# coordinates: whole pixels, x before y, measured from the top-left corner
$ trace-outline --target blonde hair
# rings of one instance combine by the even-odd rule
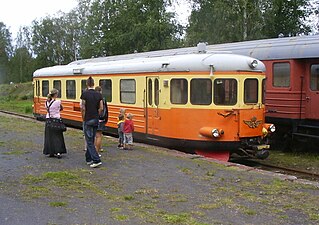
[[[127,116],[128,119],[132,119],[133,115],[134,114],[128,113]]]
[[[95,89],[95,91],[99,92],[103,91],[102,90],[101,86],[96,86]]]

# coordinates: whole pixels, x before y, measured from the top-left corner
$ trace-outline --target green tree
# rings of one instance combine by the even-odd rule
[[[179,46],[180,42],[178,35],[183,31],[174,19],[174,14],[167,11],[167,6],[171,3],[166,0],[105,0],[103,1],[95,0],[88,4],[86,0],[84,4],[89,5],[90,12],[87,16],[85,30],[81,40],[81,54],[84,58],[100,56],[123,54],[129,53],[163,49],[175,47]]]
[[[12,53],[11,34],[9,31],[9,30],[3,22],[0,22],[0,83],[2,83],[9,82],[8,67],[9,67],[8,62],[9,64],[9,57],[10,59]]]
[[[34,60],[31,55],[29,51],[26,47],[20,47],[22,48],[17,48],[14,52],[13,56],[10,60],[10,81],[17,82],[25,82],[30,81],[32,80],[32,76],[35,69],[34,66]]]
[[[311,10],[307,0],[292,0],[288,1],[284,0],[193,0],[193,6],[186,33],[186,41],[188,45],[194,45],[201,41],[205,41],[211,44],[266,38],[276,37],[282,33],[284,36],[302,34],[308,34],[310,29],[306,22],[306,17],[310,15]]]
[[[289,36],[295,36],[299,34],[309,34],[311,28],[305,23],[307,18],[310,14],[312,10],[309,1],[305,0],[292,0],[288,1],[284,0],[263,0],[262,10],[264,11],[264,21],[263,32],[266,37],[273,38],[280,36],[278,35]]]
[[[58,64],[66,64],[76,59],[76,53],[78,46],[78,24],[76,12],[72,11],[66,14],[62,13],[56,17],[50,17],[48,16],[38,21],[33,21],[32,28],[32,47],[33,51],[36,56],[36,61],[37,67],[41,67],[50,66]]]

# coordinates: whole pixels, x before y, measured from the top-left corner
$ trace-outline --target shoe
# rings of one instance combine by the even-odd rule
[[[89,165],[93,164],[93,161],[87,161],[86,164]]]
[[[61,154],[59,153],[57,153],[56,156],[58,159],[62,158]]]
[[[89,166],[92,168],[95,168],[103,164],[101,163],[103,162],[99,162],[97,163],[93,163]]]
[[[100,152],[103,152],[105,150],[101,149],[100,148]]]
[[[103,155],[99,154],[99,158],[100,157]]]

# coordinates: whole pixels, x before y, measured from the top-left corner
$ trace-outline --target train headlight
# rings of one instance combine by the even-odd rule
[[[216,138],[219,137],[220,137],[220,133],[219,133],[218,129],[213,129],[212,132],[212,136]]]
[[[275,132],[276,128],[274,124],[271,124],[269,127],[269,131],[273,133]]]

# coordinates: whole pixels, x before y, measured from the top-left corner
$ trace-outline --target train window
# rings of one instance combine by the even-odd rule
[[[49,81],[47,80],[43,81],[42,82],[42,95],[43,97],[47,97],[47,96],[49,92]]]
[[[257,103],[258,101],[258,80],[256,79],[246,79],[244,82],[244,103]]]
[[[262,104],[265,104],[265,100],[266,90],[266,79],[263,79],[262,82]]]
[[[58,90],[58,96],[56,97],[61,98],[61,81],[59,80],[54,80],[53,83],[53,87]]]
[[[107,102],[111,102],[112,100],[112,80],[108,79],[104,79],[99,81],[99,85],[101,86],[102,90],[102,95],[105,99]]]
[[[172,79],[170,83],[170,97],[171,103],[176,104],[186,104],[188,99],[188,83],[186,79]]]
[[[148,104],[151,106],[153,102],[152,99],[153,101],[152,96],[152,89],[153,89],[152,85],[152,81],[150,78],[148,81]]]
[[[319,64],[315,64],[311,66],[311,71],[310,86],[311,90],[315,91],[319,91]]]
[[[87,88],[86,81],[87,80],[81,80],[81,93],[83,93],[83,91]]]
[[[66,83],[66,97],[69,99],[75,99],[76,97],[76,91],[75,80],[67,80]]]
[[[39,98],[40,94],[40,82],[38,79],[36,82],[36,96],[38,96]]]
[[[158,106],[159,104],[159,80],[157,79],[155,79],[154,90],[155,88],[155,105]]]
[[[288,63],[274,63],[273,66],[273,86],[276,87],[289,87],[290,85],[290,64]]]
[[[235,105],[237,102],[237,80],[233,79],[216,79],[214,82],[214,104],[219,105]]]
[[[120,81],[120,99],[121,103],[124,103],[135,104],[136,100],[136,81],[133,79],[123,79],[121,80]]]
[[[210,105],[212,102],[212,83],[211,79],[192,79],[190,85],[190,100],[192,104],[197,105]]]

